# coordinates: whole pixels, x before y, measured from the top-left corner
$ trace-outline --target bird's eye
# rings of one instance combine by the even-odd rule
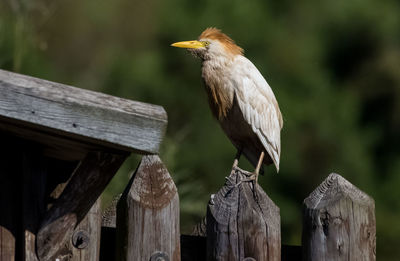
[[[210,42],[208,41],[204,41],[204,46],[206,47],[210,45]]]

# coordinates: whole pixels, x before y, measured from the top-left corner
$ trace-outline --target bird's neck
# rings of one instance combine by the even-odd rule
[[[206,88],[207,93],[210,106],[213,113],[216,118],[221,121],[226,117],[233,104],[234,93],[234,89],[231,75],[232,71],[232,66],[235,60],[231,58],[221,57],[215,57],[215,58],[202,61],[202,77],[204,81]]]
[[[234,56],[228,55],[224,56],[220,55],[221,56],[213,56],[209,57],[206,59],[202,59],[202,67],[203,73],[207,73],[212,72],[216,73],[220,75],[222,74],[226,74],[230,73],[236,57]]]

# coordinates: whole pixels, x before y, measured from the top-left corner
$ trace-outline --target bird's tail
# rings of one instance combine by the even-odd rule
[[[268,153],[266,154],[270,156],[264,158],[264,163],[267,164],[273,162],[276,168],[277,172],[279,172],[280,154],[280,144],[274,144],[268,141],[268,139],[258,130],[255,131],[263,146],[264,148],[264,150]]]
[[[276,168],[277,172],[278,174],[279,172],[279,167],[280,159],[280,155],[278,154],[281,154],[273,149],[272,148],[270,153],[268,150],[268,153],[270,156]]]

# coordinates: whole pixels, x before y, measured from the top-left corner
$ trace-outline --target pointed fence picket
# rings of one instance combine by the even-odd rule
[[[207,219],[200,224],[193,235],[181,235],[179,240],[179,212],[176,204],[178,195],[167,170],[157,156],[154,160],[160,168],[153,168],[153,174],[148,166],[150,160],[143,160],[128,186],[126,191],[135,195],[129,199],[125,194],[119,201],[117,214],[115,205],[106,211],[107,215],[102,217],[106,222],[114,224],[115,216],[122,215],[121,221],[116,223],[116,231],[125,231],[115,235],[115,225],[112,235],[118,241],[116,250],[117,260],[180,260],[184,261],[211,260],[270,261],[274,260],[295,261],[308,260],[315,261],[334,260],[347,261],[376,260],[376,248],[374,200],[338,174],[330,174],[303,202],[303,229],[302,246],[281,245],[279,209],[258,184],[254,187],[254,182],[248,180],[246,172],[239,169],[232,170],[224,185],[217,193],[212,195],[208,205]],[[151,207],[141,202],[149,199],[147,182],[157,180],[163,184],[157,184],[151,194],[152,205],[164,207]],[[153,240],[139,242],[136,238],[143,238],[143,233]],[[153,219],[142,216],[146,211]],[[166,222],[161,222],[157,217],[162,218]],[[103,248],[101,256],[107,252]],[[164,188],[163,192],[158,192],[160,188]],[[154,175],[160,175],[156,180]]]

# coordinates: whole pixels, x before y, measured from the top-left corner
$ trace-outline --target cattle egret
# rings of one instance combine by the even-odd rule
[[[258,174],[262,165],[273,163],[279,172],[280,152],[280,132],[283,125],[282,116],[276,99],[272,90],[255,65],[243,55],[243,49],[237,45],[232,39],[218,29],[214,28],[207,28],[196,40],[173,43],[172,46],[188,49],[191,53],[200,58],[202,62],[202,77],[205,83],[210,107],[212,112],[224,131],[238,151],[234,161],[233,167],[237,167],[240,156],[242,152],[255,167],[253,179],[257,180]]]

